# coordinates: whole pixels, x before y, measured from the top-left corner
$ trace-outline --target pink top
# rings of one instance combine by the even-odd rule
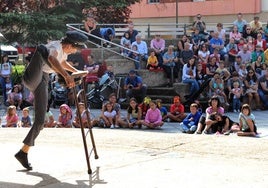
[[[9,123],[16,124],[18,122],[19,118],[19,117],[16,113],[15,115],[9,116],[7,115],[6,117],[6,121],[11,122]]]
[[[218,107],[217,112],[218,113],[223,115],[224,113],[224,108],[222,107]],[[208,114],[210,114],[214,111],[212,111],[212,107],[208,107],[206,110],[207,115]]]
[[[160,111],[157,107],[155,110],[152,110],[151,108],[149,109],[148,110],[145,117],[145,122],[148,123],[154,123],[156,124],[161,122],[162,120],[162,116]]]
[[[241,33],[237,32],[239,33],[235,33],[231,32],[230,31],[229,38],[233,38],[237,41],[239,41],[242,36],[241,37]]]

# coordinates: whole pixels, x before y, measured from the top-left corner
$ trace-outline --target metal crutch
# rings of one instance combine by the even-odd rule
[[[84,76],[83,78],[80,78],[79,83],[80,85],[81,83],[81,79],[82,79],[82,88],[77,94],[76,87],[73,87],[72,89],[74,94],[75,102],[77,110],[79,110],[79,101],[78,99],[80,95],[83,99],[85,106],[87,119],[87,123],[89,130],[91,140],[93,149],[95,155],[95,159],[96,159],[100,158],[98,157],[95,143],[91,125],[90,120],[89,113],[87,105],[86,95],[85,88],[85,81]],[[85,153],[88,170],[88,174],[92,174],[92,172],[90,164],[90,156],[88,152],[86,137],[85,130],[84,131],[85,127],[84,124],[82,122],[82,118],[80,113],[78,112],[77,114],[81,129],[81,131],[83,142]],[[73,76],[74,78],[76,77],[74,76]]]

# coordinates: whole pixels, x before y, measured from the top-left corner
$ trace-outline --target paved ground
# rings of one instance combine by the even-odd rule
[[[264,188],[268,187],[268,140],[267,111],[254,112],[257,118],[258,127],[261,134],[261,138],[238,137],[234,135],[227,136],[205,135],[191,135],[183,134],[178,131],[178,123],[166,123],[161,130],[135,129],[103,129],[97,128],[93,129],[99,159],[95,160],[93,152],[90,161],[93,173],[88,176],[80,129],[44,129],[36,141],[36,146],[31,149],[29,159],[33,166],[33,171],[28,172],[23,170],[19,163],[15,160],[14,155],[20,147],[23,139],[28,132],[28,128],[0,128],[0,134],[1,164],[0,177],[0,188],[28,188],[33,187],[56,188],[60,187],[69,188],[83,187],[106,188],[130,188],[134,187],[149,188],[198,187],[204,188],[209,187],[256,187]],[[230,113],[231,119],[236,119],[238,114]],[[93,109],[92,114],[98,115],[98,111]],[[90,139],[88,138],[89,148],[91,149]]]

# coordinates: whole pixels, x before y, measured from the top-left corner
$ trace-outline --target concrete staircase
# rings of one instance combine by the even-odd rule
[[[172,87],[167,87],[167,79],[165,73],[162,71],[151,71],[144,69],[146,63],[144,61],[141,66],[143,69],[137,70],[137,74],[142,77],[143,83],[148,86],[147,95],[153,99],[153,100],[158,99],[162,99],[163,106],[169,107],[173,102],[173,97],[177,95],[181,97],[182,101],[185,101],[184,96],[189,94],[189,85],[181,83],[174,83]],[[121,79],[121,86],[123,86],[124,78],[128,75],[129,70],[134,69],[134,62],[125,58],[121,56],[105,50],[102,53],[102,49],[98,48],[91,48],[91,52],[96,60],[100,60],[103,55],[104,62],[108,65],[113,65],[114,73],[118,79],[119,76]],[[121,89],[121,97],[125,97],[123,89]],[[129,105],[125,103],[122,103],[122,109]],[[119,52],[118,47],[113,49]]]

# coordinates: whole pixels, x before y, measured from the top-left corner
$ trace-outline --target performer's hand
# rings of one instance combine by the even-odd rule
[[[67,87],[71,88],[75,87],[75,83],[73,78],[69,75],[64,78],[66,83]]]

